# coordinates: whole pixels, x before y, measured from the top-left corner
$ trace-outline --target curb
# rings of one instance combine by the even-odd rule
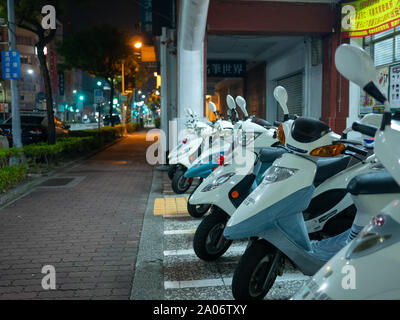
[[[163,237],[164,221],[162,216],[155,216],[153,213],[153,207],[154,201],[162,190],[163,173],[154,169],[151,189],[146,207],[139,247],[136,263],[134,276],[130,298],[130,300],[164,300],[164,283],[163,260]]]

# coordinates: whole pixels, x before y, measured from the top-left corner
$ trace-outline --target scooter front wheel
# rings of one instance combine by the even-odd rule
[[[191,186],[193,182],[193,178],[186,178],[184,177],[185,171],[181,170],[177,170],[173,178],[172,183],[172,190],[177,194],[183,194],[188,191]]]
[[[261,300],[266,296],[273,285],[277,277],[283,261],[281,252],[277,248],[263,240],[258,240],[249,246],[241,258],[233,276],[232,287],[232,292],[235,300]]]
[[[232,241],[227,240],[223,235],[224,230],[229,219],[229,217],[226,213],[219,209],[214,207],[210,215],[204,218],[204,219],[196,231],[194,238],[193,244],[194,250],[196,254],[201,260],[208,261],[212,261],[216,260],[222,256],[228,250],[232,243]]]
[[[200,218],[202,217],[210,210],[211,206],[212,205],[208,204],[194,205],[190,204],[190,197],[189,200],[187,204],[187,209],[189,214],[194,218]],[[200,179],[199,185],[193,191],[191,196],[195,193],[201,184],[203,180],[204,179]]]

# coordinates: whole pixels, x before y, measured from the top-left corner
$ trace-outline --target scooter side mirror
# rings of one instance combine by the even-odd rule
[[[274,96],[277,101],[281,107],[283,111],[285,118],[289,118],[289,111],[287,106],[288,98],[288,94],[285,88],[281,86],[278,86],[274,91]]]
[[[217,108],[215,104],[212,102],[210,102],[209,105],[209,109],[214,113],[218,112],[217,111]]]
[[[227,95],[227,102],[226,100],[229,109],[232,110],[236,109],[236,104],[234,99],[231,95]]]
[[[246,100],[243,97],[239,96],[236,98],[236,102],[239,107],[240,107],[246,118],[250,117],[249,116],[246,108],[247,106]]]
[[[383,104],[387,101],[387,99],[378,88],[374,82],[377,80],[377,72],[373,61],[366,51],[359,47],[347,44],[343,44],[336,50],[335,59],[336,68],[344,77],[358,85],[374,98]]]

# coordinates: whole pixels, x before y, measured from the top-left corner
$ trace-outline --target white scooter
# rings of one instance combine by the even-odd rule
[[[206,130],[202,127],[197,138],[191,141],[181,149],[175,159],[170,160],[170,164],[176,164],[175,171],[172,180],[172,188],[175,193],[180,194],[184,194],[191,186],[194,180],[194,179],[184,177],[186,171],[194,165],[196,160],[205,152],[206,154],[209,147],[208,143],[209,139],[215,139],[220,136],[232,131],[233,127],[232,123],[218,118],[217,121],[213,122],[211,126]],[[216,107],[212,102],[209,106],[211,111],[216,114]]]
[[[357,195],[360,209],[370,211],[376,216],[355,239],[336,255],[314,276],[310,282],[293,297],[294,300],[375,300],[400,299],[400,278],[398,274],[400,265],[399,261],[400,253],[400,165],[400,120],[392,120],[391,107],[387,100],[374,83],[377,75],[373,61],[363,49],[348,45],[342,45],[336,52],[336,67],[343,76],[357,84],[378,101],[385,105],[385,111],[380,128],[377,132],[375,138],[375,153],[387,171],[382,171],[376,174],[362,175],[353,180],[349,186]],[[355,124],[355,130],[370,136],[374,136],[374,129],[367,126]]]
[[[282,155],[265,174],[265,178],[261,185],[241,204],[228,223],[224,233],[225,238],[230,240],[251,238],[252,242],[241,259],[233,277],[232,288],[234,297],[239,300],[254,299],[262,299],[271,288],[278,274],[282,274],[285,256],[306,275],[312,275],[360,231],[363,226],[359,221],[357,212],[352,228],[341,234],[323,241],[311,242],[305,219],[308,210],[313,210],[317,215],[324,211],[323,219],[329,220],[332,216],[338,216],[340,212],[347,215],[348,205],[352,203],[350,196],[346,190],[349,181],[358,174],[373,171],[378,166],[374,156],[349,167],[351,157],[342,155],[346,150],[364,157],[369,153],[355,146],[356,142],[343,140],[321,121],[307,118],[285,121],[278,129],[278,139],[292,152]],[[278,87],[275,91],[278,97],[283,90]],[[315,193],[324,190],[316,200]],[[321,162],[320,157],[333,158]],[[287,113],[284,119],[289,119]]]
[[[203,219],[196,232],[193,243],[195,252],[198,257],[206,261],[216,260],[228,250],[232,242],[222,237],[225,226],[231,215],[252,190],[252,185],[257,183],[262,175],[272,163],[276,159],[286,152],[284,148],[275,148],[263,149],[269,146],[276,146],[280,144],[276,137],[276,128],[264,120],[255,118],[248,118],[245,98],[237,97],[236,102],[243,111],[245,119],[235,124],[235,136],[236,140],[235,147],[230,155],[225,157],[225,163],[212,173],[197,189],[190,197],[188,206],[212,206],[212,213]],[[230,110],[235,110],[235,101],[230,100]]]
[[[197,115],[189,108],[185,110],[186,112],[186,118],[185,129],[181,132],[179,136],[182,137],[178,142],[178,144],[170,151],[168,156],[170,168],[169,167],[168,175],[171,181],[179,165],[178,162],[181,155],[186,153],[188,149],[192,150],[193,149],[199,148],[203,140],[203,137],[208,136],[212,134],[212,127],[206,123],[199,120]],[[183,159],[184,162],[186,159]]]

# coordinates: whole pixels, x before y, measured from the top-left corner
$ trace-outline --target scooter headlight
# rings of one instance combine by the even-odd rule
[[[224,184],[230,180],[235,174],[236,173],[228,173],[230,174],[226,174],[217,178],[210,184],[203,189],[202,192],[208,192],[213,190]]]
[[[298,170],[299,169],[284,168],[286,167],[284,167],[273,166],[268,169],[264,175],[264,179],[263,184],[270,184],[286,180],[287,179],[294,175]]]

